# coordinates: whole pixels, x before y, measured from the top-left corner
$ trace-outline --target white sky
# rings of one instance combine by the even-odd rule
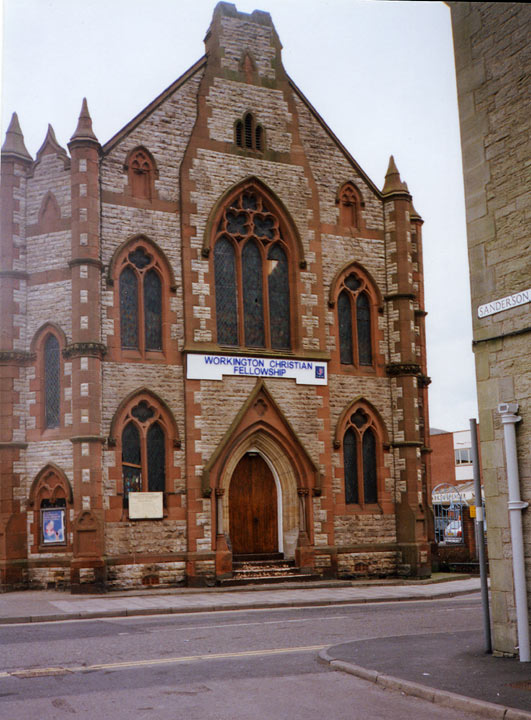
[[[376,0],[235,0],[237,9],[246,12],[258,9],[269,11],[284,47],[282,60],[288,73],[375,184],[382,188],[390,154],[394,154],[398,169],[412,192],[415,208],[423,218],[428,347],[428,372],[432,379],[430,390],[430,425],[452,431],[468,427],[468,419],[477,415],[476,403],[463,188],[450,11],[443,2],[408,2]],[[17,112],[28,150],[33,156],[42,144],[49,122],[64,147],[75,130],[83,96],[87,98],[95,132],[102,144],[204,54],[203,40],[211,19],[216,0],[3,0],[2,142],[13,110]]]

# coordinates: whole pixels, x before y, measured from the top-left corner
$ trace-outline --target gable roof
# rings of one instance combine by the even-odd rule
[[[108,153],[122,140],[131,132],[147,117],[153,112],[171,95],[182,86],[196,73],[206,65],[206,56],[203,56],[182,75],[163,91],[120,130],[105,143],[102,147],[102,151],[104,155]]]

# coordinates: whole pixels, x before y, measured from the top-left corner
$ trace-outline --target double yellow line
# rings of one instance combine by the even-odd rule
[[[129,661],[114,663],[103,663],[84,666],[60,667],[29,668],[0,673],[0,678],[12,677],[25,678],[30,678],[105,670],[119,670],[131,668],[183,663],[234,658],[257,657],[295,653],[314,652],[324,649],[327,645],[308,646],[255,650],[227,653],[212,653],[200,655],[185,656]]]

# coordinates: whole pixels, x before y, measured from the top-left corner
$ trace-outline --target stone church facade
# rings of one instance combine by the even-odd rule
[[[430,575],[433,529],[430,496],[421,222],[392,158],[382,191],[363,172],[282,68],[280,42],[268,13],[243,14],[229,3],[219,3],[206,36],[206,55],[103,146],[94,135],[86,101],[67,151],[58,144],[51,127],[34,160],[28,152],[15,114],[2,147],[1,293],[0,566],[2,588],[68,586],[73,589],[211,583],[231,577],[237,557],[284,557],[300,569],[324,577]]]

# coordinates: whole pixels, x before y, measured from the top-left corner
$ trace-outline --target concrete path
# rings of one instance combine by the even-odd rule
[[[474,577],[446,582],[401,583],[351,582],[293,583],[280,585],[248,586],[244,589],[230,589],[208,588],[199,590],[179,588],[164,591],[153,589],[142,591],[121,592],[93,595],[73,595],[57,591],[25,591],[0,594],[0,624],[135,615],[213,611],[241,609],[380,602],[444,598],[480,590],[480,580]]]

